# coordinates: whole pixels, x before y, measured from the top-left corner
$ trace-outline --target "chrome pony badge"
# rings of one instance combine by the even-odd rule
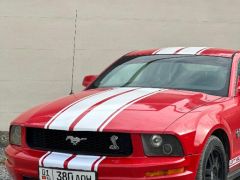
[[[119,146],[117,144],[118,136],[114,135],[113,136],[112,135],[110,139],[112,143],[113,144],[109,146],[109,149],[114,150],[119,150]]]
[[[70,140],[73,145],[75,146],[82,141],[86,141],[88,139],[86,138],[82,138],[70,136],[67,136],[66,139],[66,141]]]

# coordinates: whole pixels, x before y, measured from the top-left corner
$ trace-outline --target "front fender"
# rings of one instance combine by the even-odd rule
[[[221,116],[222,106],[218,105],[216,105],[210,108],[206,106],[200,107],[190,112],[174,122],[165,130],[165,133],[175,134],[178,137],[182,144],[186,155],[193,154],[198,154],[202,153],[205,143],[215,130],[220,129],[224,131],[227,135],[229,140],[230,138],[230,133],[229,128],[225,125],[224,121]],[[232,147],[232,143],[233,142],[229,141],[230,145],[230,147]]]

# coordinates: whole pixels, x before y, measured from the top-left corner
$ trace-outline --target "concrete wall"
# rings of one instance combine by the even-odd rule
[[[78,9],[77,45],[76,58],[76,66],[74,86],[75,91],[81,90],[81,81],[84,74],[98,74],[109,64],[124,53],[137,49],[171,46],[210,46],[234,48],[238,48],[240,43],[240,0],[202,0],[198,1],[190,0],[87,0],[66,1],[54,0],[0,0],[0,130],[7,130],[10,120],[26,109],[40,103],[68,94],[70,85],[75,9]]]

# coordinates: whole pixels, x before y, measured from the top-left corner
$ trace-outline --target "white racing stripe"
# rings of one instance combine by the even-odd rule
[[[62,113],[66,110],[70,108],[72,106],[85,99],[90,97],[95,96],[104,92],[98,92],[100,93],[98,93],[88,96],[76,101],[65,107],[60,111],[57,113],[46,123],[44,128],[47,129],[50,124]],[[107,91],[103,91],[105,92]]]
[[[68,164],[68,169],[73,169],[80,170],[91,171],[92,169],[92,165],[93,167],[94,163],[99,162],[98,164],[99,164],[101,159],[102,159],[101,156],[89,156],[81,155],[77,155],[76,157],[71,160]],[[96,163],[95,165],[94,169],[96,167]]]
[[[165,48],[158,50],[160,51],[155,52],[155,54],[173,54],[177,51],[183,48],[184,47],[168,47],[170,48]]]
[[[99,164],[107,157],[103,156],[92,156],[82,155],[78,155],[74,157],[72,154],[68,154],[55,152],[48,152],[40,158],[39,162],[39,166],[42,166],[48,168],[62,168],[62,169],[66,168],[65,164],[66,166],[67,164],[67,169],[81,170],[88,171],[97,171],[98,169]],[[73,157],[72,159],[69,157]],[[69,162],[69,158],[71,159]]]
[[[157,92],[153,92],[153,93],[143,96],[142,97],[135,100],[130,103],[127,104],[112,114],[102,125],[102,126],[99,127],[99,131],[102,132],[105,127],[116,117],[119,113],[131,105],[138,101],[140,101],[140,100],[152,95]]]
[[[42,156],[39,160],[39,166],[40,166],[44,165],[42,164],[44,160],[51,152],[49,150],[47,153]]]
[[[187,47],[189,48],[185,48],[176,53],[177,54],[189,54],[194,55],[198,53],[198,52],[203,50],[207,48],[205,47]]]
[[[105,156],[104,156],[100,158],[96,163],[94,167],[94,171],[98,171],[99,164],[107,157]]]
[[[105,99],[118,94],[126,92],[135,88],[116,88],[116,89],[105,91],[101,93],[98,93],[94,95],[90,96],[78,101],[76,104],[76,102],[71,105],[70,105],[62,111],[55,117],[54,117],[48,121],[50,122],[46,124],[45,127],[46,128],[53,129],[64,130],[68,130],[69,128],[76,118],[92,106],[97,103]]]
[[[46,167],[64,168],[64,162],[69,158],[73,155],[72,154],[68,154],[62,153],[52,152],[52,153],[46,156],[43,160],[43,166]]]
[[[112,116],[115,112],[120,112],[118,110],[135,100],[139,98],[143,97],[149,94],[156,93],[163,90],[164,89],[150,88],[141,88],[134,91],[128,92],[128,93],[117,96],[97,106],[91,111],[87,114],[75,125],[74,130],[77,131],[97,131],[104,122],[108,120],[108,118]]]

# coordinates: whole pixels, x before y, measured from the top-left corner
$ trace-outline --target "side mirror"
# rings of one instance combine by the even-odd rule
[[[89,75],[85,76],[83,80],[82,85],[85,87],[89,86],[92,82],[96,80],[97,76],[98,75]]]

